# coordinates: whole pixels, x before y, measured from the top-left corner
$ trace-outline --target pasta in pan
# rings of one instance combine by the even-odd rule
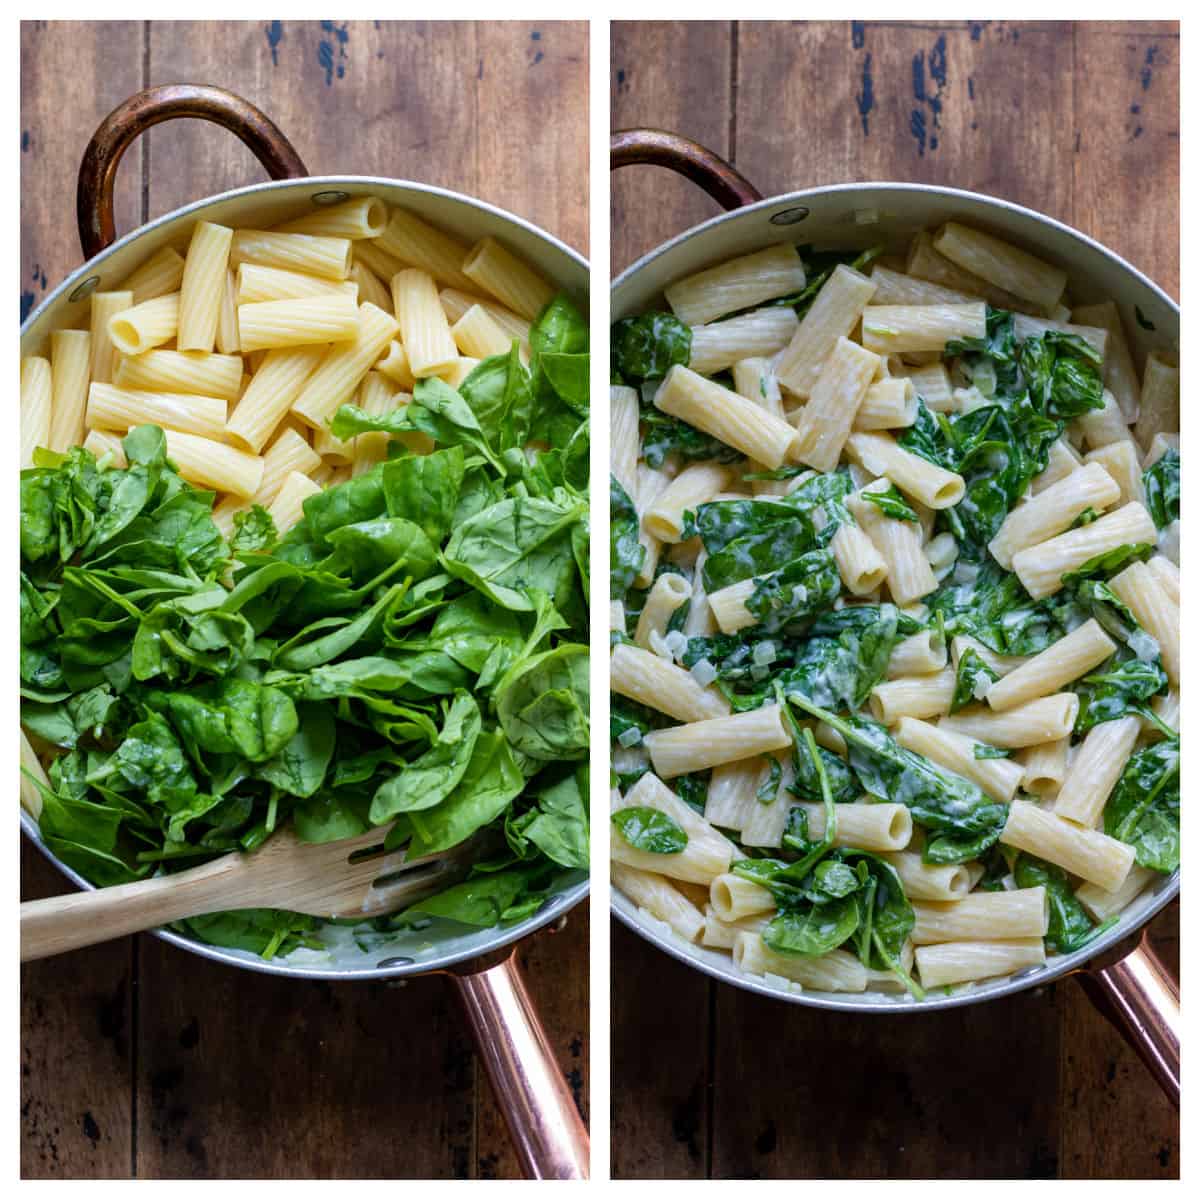
[[[816,991],[906,990],[915,997],[1026,969],[1085,946],[1146,888],[1179,865],[1178,365],[1164,350],[1152,353],[1139,376],[1113,303],[1068,308],[1066,273],[995,236],[953,222],[915,238],[904,264],[875,250],[838,254],[782,245],[709,268],[666,288],[664,308],[622,319],[612,328],[612,846],[614,887],[686,942],[730,952],[736,968]]]
[[[338,840],[377,829],[379,843],[412,859],[452,854],[457,863],[383,918],[350,915],[345,933],[366,947],[439,919],[485,928],[529,916],[587,867],[588,625],[588,326],[584,313],[493,236],[469,246],[369,194],[310,212],[275,229],[236,229],[201,220],[111,290],[94,294],[84,327],[54,330],[21,361],[21,640],[22,801],[56,859],[98,886],[133,882],[260,846],[286,825],[302,843]],[[203,915],[181,925],[189,937],[266,956],[336,950],[327,911],[254,910]]]

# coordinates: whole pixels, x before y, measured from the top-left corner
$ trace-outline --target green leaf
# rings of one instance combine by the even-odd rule
[[[667,814],[655,808],[635,805],[618,809],[611,816],[611,820],[623,840],[634,849],[647,853],[658,854],[679,853],[685,849],[689,841],[687,833]]]
[[[610,474],[610,599],[619,601],[631,586],[644,561],[645,551],[639,540],[640,521],[635,506],[618,479]]]
[[[670,314],[658,312],[622,319],[611,328],[611,353],[613,373],[623,381],[634,385],[644,380],[662,379],[674,364],[686,365],[690,361],[692,336],[690,328]]]
[[[373,824],[382,824],[399,814],[429,809],[441,803],[458,786],[466,771],[482,728],[482,719],[478,705],[472,696],[460,691],[455,696],[436,741],[430,749],[382,784],[376,791],[371,805],[370,816]]]
[[[887,517],[919,524],[919,516],[892,483],[883,491],[863,491],[859,493],[860,498],[878,506]]]
[[[1180,516],[1180,454],[1173,448],[1168,448],[1142,475],[1146,496],[1146,505],[1157,528],[1161,530]]]
[[[514,748],[536,759],[548,761],[566,761],[586,757],[590,743],[588,712],[589,698],[589,653],[586,645],[567,643],[522,662],[508,672],[495,689],[496,709],[501,726]]]
[[[1180,741],[1176,738],[1158,742],[1139,750],[1132,755],[1108,800],[1104,812],[1104,830],[1110,836],[1134,846],[1138,865],[1169,874],[1178,868],[1180,859]]]

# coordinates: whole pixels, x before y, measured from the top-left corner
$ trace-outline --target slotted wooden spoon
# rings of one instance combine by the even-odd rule
[[[370,918],[393,912],[448,883],[466,858],[462,845],[449,852],[408,860],[406,850],[386,852],[383,844],[390,825],[355,837],[322,844],[303,844],[290,829],[282,829],[252,854],[232,853],[188,871],[21,904],[21,961],[30,961],[213,912],[253,908],[280,908],[324,918]]]

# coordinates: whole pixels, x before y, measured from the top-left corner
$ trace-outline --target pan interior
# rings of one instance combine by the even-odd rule
[[[862,183],[812,189],[775,197],[715,218],[680,235],[638,260],[614,281],[611,293],[612,321],[663,305],[662,291],[675,280],[731,259],[782,242],[822,249],[863,249],[883,243],[889,253],[902,252],[912,235],[954,218],[1009,240],[1068,271],[1070,294],[1075,305],[1111,299],[1117,304],[1135,361],[1140,364],[1153,348],[1179,353],[1179,306],[1134,267],[1086,236],[1036,212],[992,198],[958,190],[897,183]],[[613,889],[611,907],[620,920],[667,953],[722,981],[764,995],[812,1006],[851,1011],[902,1012],[961,1005],[1042,985],[1080,966],[1135,931],[1179,893],[1179,872],[1156,881],[1123,912],[1117,924],[1080,952],[1050,957],[1044,966],[945,992],[931,992],[920,1002],[903,993],[820,994],[778,977],[745,974],[734,967],[730,955],[689,943]]]
[[[518,255],[537,264],[541,272],[587,312],[589,265],[581,255],[525,220],[483,202],[444,189],[390,179],[352,176],[327,176],[258,184],[195,202],[127,234],[56,287],[27,319],[21,330],[21,355],[43,354],[52,330],[76,327],[86,318],[90,293],[112,287],[165,245],[185,252],[193,223],[200,219],[247,228],[265,228],[305,214],[330,201],[331,192],[339,199],[366,194],[381,196],[390,206],[402,206],[468,244],[489,235],[499,238]],[[366,935],[348,926],[325,926],[322,950],[298,950],[284,958],[267,961],[250,952],[208,945],[169,931],[159,931],[163,939],[213,960],[274,974],[321,979],[384,979],[429,971],[486,954],[556,920],[588,894],[588,875],[578,869],[558,876],[542,909],[524,920],[501,928],[473,929],[439,919],[411,931]],[[92,887],[82,877],[56,860],[38,838],[36,822],[22,812],[22,828],[44,854],[79,888]]]

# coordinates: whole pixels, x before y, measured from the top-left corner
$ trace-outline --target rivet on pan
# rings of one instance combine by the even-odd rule
[[[79,284],[69,296],[69,302],[75,302],[84,299],[91,295],[100,286],[101,280],[99,276],[91,276]]]
[[[770,218],[770,223],[779,226],[791,225],[801,222],[810,215],[810,209],[804,206],[798,206],[786,209],[774,214]]]
[[[547,926],[548,932],[552,934],[556,934],[561,932],[566,928],[567,922],[567,917],[565,913]]]
[[[384,969],[393,967],[413,965],[415,961],[413,958],[405,956],[395,956],[382,959],[376,964],[378,969]]]
[[[314,204],[320,206],[326,206],[336,204],[349,199],[349,193],[338,190],[329,190],[316,193],[312,195],[311,199]]]

